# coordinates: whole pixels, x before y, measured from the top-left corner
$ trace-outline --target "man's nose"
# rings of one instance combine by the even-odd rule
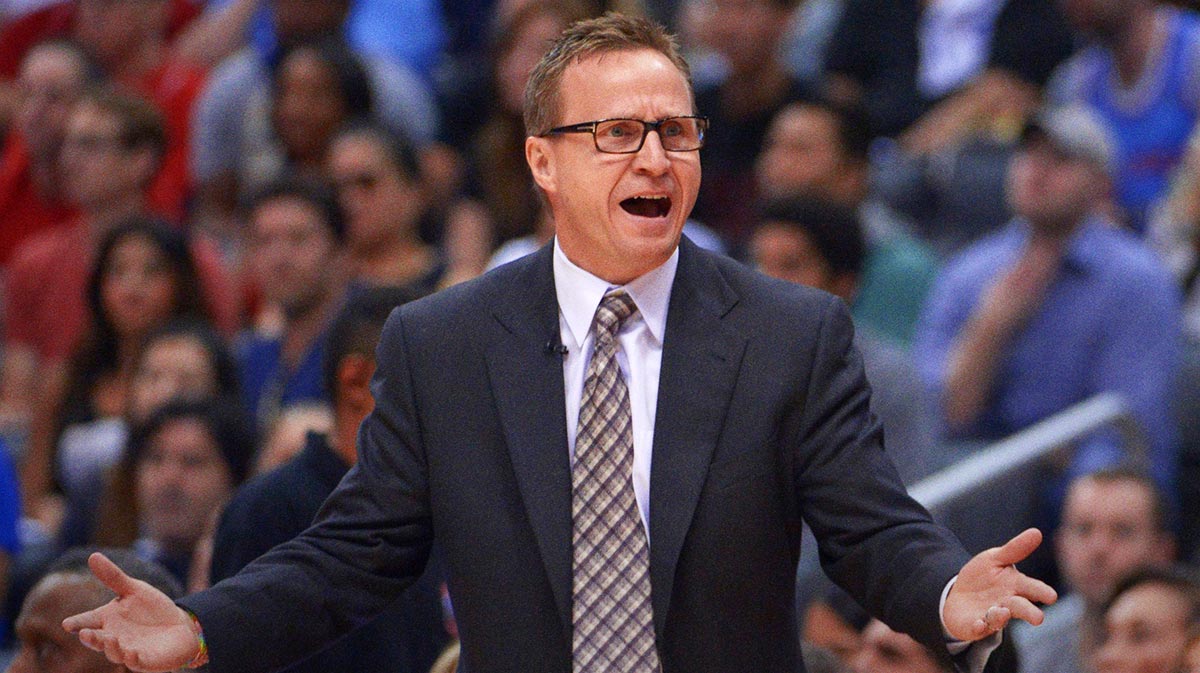
[[[648,132],[642,147],[635,155],[635,161],[637,169],[648,173],[657,175],[665,173],[670,165],[670,159],[662,144],[661,138],[657,129]]]

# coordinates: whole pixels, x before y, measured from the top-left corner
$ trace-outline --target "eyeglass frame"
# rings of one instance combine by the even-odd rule
[[[704,146],[706,133],[708,129],[709,117],[702,115],[678,115],[652,121],[630,118],[610,118],[562,126],[550,129],[539,135],[543,137],[571,133],[591,133],[593,137],[593,142],[597,151],[608,154],[636,154],[641,150],[650,131],[659,132],[661,142],[661,126],[668,122],[680,119],[693,119],[697,121],[700,128],[700,145],[695,148],[684,150],[667,149],[664,145],[664,151],[679,152],[685,152],[698,151]],[[643,126],[643,133],[635,149],[617,152],[600,149],[596,132],[601,124],[614,121],[640,122]]]

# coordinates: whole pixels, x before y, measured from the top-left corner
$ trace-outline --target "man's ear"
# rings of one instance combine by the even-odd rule
[[[525,156],[535,183],[547,194],[556,192],[556,174],[554,162],[549,143],[549,139],[540,137],[528,136],[525,142]]]
[[[352,402],[356,405],[369,404],[372,400],[372,394],[370,390],[370,382],[375,370],[375,361],[373,357],[357,353],[349,353],[342,358],[339,364],[337,374],[338,395],[344,400]]]

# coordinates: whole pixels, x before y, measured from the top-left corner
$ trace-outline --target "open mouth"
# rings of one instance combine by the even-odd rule
[[[666,217],[671,208],[671,199],[667,196],[639,196],[629,198],[620,202],[620,206],[627,212],[633,215],[641,217],[656,218]]]

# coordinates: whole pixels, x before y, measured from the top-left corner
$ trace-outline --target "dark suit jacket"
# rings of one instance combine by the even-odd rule
[[[360,460],[326,503],[314,527],[213,589],[181,601],[198,616],[207,634],[213,671],[265,671],[287,662],[375,613],[420,574],[435,536],[444,552],[463,650],[462,670],[479,672],[564,673],[571,671],[571,499],[561,356],[554,352],[560,324],[552,272],[552,247],[475,280],[402,307],[392,315],[383,333],[373,387],[377,407],[359,432]],[[869,393],[844,304],[823,293],[766,278],[733,261],[703,251],[684,240],[670,302],[664,344],[652,461],[649,517],[650,567],[655,633],[665,673],[796,672],[798,666],[794,589],[802,516],[816,532],[825,569],[870,611],[929,645],[941,643],[938,603],[942,588],[967,559],[965,551],[908,496],[882,447],[881,429],[868,410]]]
[[[324,501],[345,475],[349,465],[332,449],[325,435],[309,433],[302,453],[273,471],[256,477],[242,485],[223,511],[214,536],[211,580],[216,582],[231,576],[276,545],[290,540],[308,527]],[[435,558],[417,582],[380,614],[333,645],[286,669],[282,673],[426,673],[449,640],[442,611],[441,589],[444,574]]]

